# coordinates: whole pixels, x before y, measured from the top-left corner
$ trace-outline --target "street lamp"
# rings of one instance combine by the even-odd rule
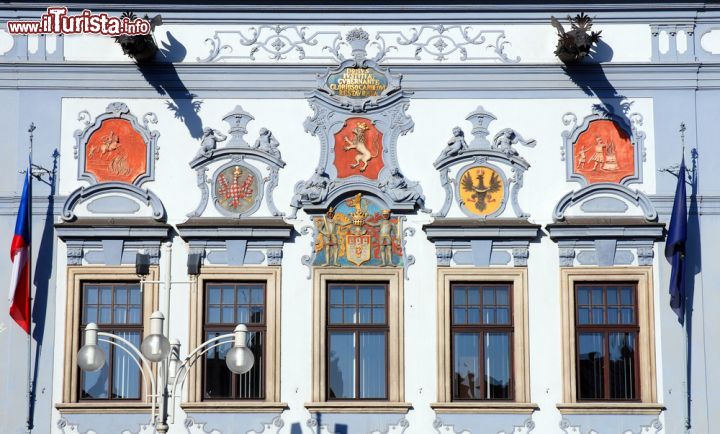
[[[77,363],[82,371],[96,371],[104,366],[106,358],[104,351],[98,346],[98,342],[104,342],[118,347],[127,352],[140,369],[151,399],[151,423],[159,433],[166,433],[169,427],[167,422],[172,422],[177,394],[181,389],[189,369],[205,354],[212,349],[230,343],[234,344],[226,355],[226,365],[231,372],[241,375],[251,370],[254,363],[254,355],[247,346],[247,326],[238,323],[233,332],[209,339],[198,346],[181,361],[179,357],[180,344],[178,340],[169,341],[163,333],[164,316],[159,310],[150,315],[150,334],[143,341],[139,349],[129,341],[113,333],[99,332],[96,323],[89,323],[85,329],[85,344],[77,353]],[[152,363],[160,363],[157,375],[160,381],[156,383],[152,369]],[[172,412],[168,415],[168,402]]]

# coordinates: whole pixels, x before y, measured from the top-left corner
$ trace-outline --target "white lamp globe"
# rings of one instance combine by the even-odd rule
[[[234,346],[229,351],[226,356],[226,362],[228,369],[234,373],[242,375],[251,370],[254,364],[254,355],[246,346],[247,327],[243,324],[238,324],[234,331]]]
[[[170,342],[163,334],[163,326],[164,316],[161,312],[157,311],[151,315],[150,322],[150,332],[152,333],[143,340],[140,350],[144,357],[153,362],[158,362],[166,358],[170,351]]]
[[[77,365],[84,371],[96,371],[104,366],[106,357],[104,351],[97,345],[98,339],[97,335],[98,331],[98,326],[94,323],[90,323],[86,326],[85,333],[85,344],[79,351],[77,355]]]
[[[104,366],[106,357],[104,351],[96,345],[84,345],[79,351],[77,355],[77,363],[81,370],[90,372],[98,370]]]
[[[229,370],[236,374],[242,375],[251,370],[254,364],[254,354],[246,347],[235,346],[229,350],[226,356],[226,363]]]

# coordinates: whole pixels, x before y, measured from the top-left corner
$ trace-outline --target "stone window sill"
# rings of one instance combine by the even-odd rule
[[[311,402],[305,404],[306,409],[311,413],[407,413],[412,407],[411,403],[403,402],[373,401],[359,401],[339,401],[317,402]]]
[[[432,403],[431,408],[440,414],[444,414],[471,413],[475,414],[479,413],[510,414],[530,414],[539,409],[538,405],[534,403],[508,402],[487,401],[474,401],[470,402],[452,402]]]
[[[63,414],[94,414],[98,413],[109,414],[148,413],[151,411],[151,404],[137,401],[133,402],[103,401],[105,402],[88,402],[66,403],[59,403],[55,405],[56,409]]]
[[[288,408],[288,404],[281,402],[251,401],[206,401],[202,402],[182,403],[181,407],[185,412],[192,413],[279,413]]]
[[[653,403],[619,402],[584,402],[582,403],[561,403],[557,404],[558,410],[563,414],[622,414],[659,415],[665,408],[662,404]]]

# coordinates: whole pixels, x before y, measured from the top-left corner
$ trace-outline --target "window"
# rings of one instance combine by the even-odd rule
[[[512,399],[512,369],[511,354],[513,330],[512,323],[511,284],[502,283],[494,284],[454,283],[452,287],[452,323],[451,327],[452,351],[452,400],[505,399]]]
[[[403,324],[403,269],[393,267],[359,267],[354,269],[334,267],[315,267],[313,271],[313,304],[312,401],[304,405],[309,412],[374,412],[397,413],[406,412],[411,406],[404,401]]]
[[[98,342],[106,356],[106,365],[96,372],[84,372],[77,367],[77,353],[83,344],[85,326],[94,321],[100,331],[114,333],[139,346],[143,337],[149,333],[149,317],[158,305],[158,285],[145,283],[141,288],[134,267],[84,266],[68,266],[65,299],[58,298],[57,302],[65,305],[65,322],[64,374],[62,402],[55,404],[59,412],[96,412],[100,410],[123,412],[150,411],[150,405],[147,399],[147,386],[139,369],[128,353],[114,345]],[[158,266],[151,266],[146,280],[158,281]],[[59,291],[58,297],[63,297]]]
[[[116,334],[139,348],[143,333],[142,298],[139,283],[119,283],[107,282],[89,283],[82,284],[82,320],[79,332],[81,335],[88,323],[97,323],[98,331]],[[127,352],[105,342],[98,342],[106,355],[105,365],[97,371],[91,372],[80,371],[80,399],[133,399],[137,400],[141,398],[141,370]]]
[[[205,304],[204,340],[233,332],[235,326],[240,323],[245,324],[249,330],[248,348],[253,352],[255,363],[252,369],[244,375],[237,375],[228,370],[225,361],[225,356],[233,344],[228,343],[212,349],[205,355],[203,375],[203,399],[264,399],[264,369],[265,365],[264,346],[266,332],[265,319],[265,283],[242,283],[224,282],[222,283],[206,283]]]
[[[656,384],[654,334],[654,319],[652,267],[573,267],[561,268],[561,289],[563,361],[563,402],[556,405],[563,414],[583,413],[659,414],[663,407],[656,402]]]
[[[328,399],[387,399],[387,336],[388,332],[387,319],[387,285],[383,283],[354,284],[350,283],[332,283],[328,287],[330,301],[327,321],[328,351],[327,369]]]
[[[280,306],[281,270],[278,266],[244,267],[204,266],[191,290],[189,319],[190,333],[188,348],[195,348],[210,338],[224,334],[232,333],[237,324],[242,323],[248,327],[248,345],[255,358],[253,368],[247,373],[242,375],[232,374],[226,366],[225,357],[232,344],[228,343],[209,350],[203,359],[189,370],[186,382],[187,400],[180,405],[185,411],[200,412],[257,412],[282,411],[287,405],[280,402]]]
[[[437,353],[438,401],[430,405],[438,413],[510,413],[531,414],[538,406],[529,401],[529,359],[528,336],[527,271],[525,267],[488,267],[484,268],[468,267],[442,267],[438,269],[437,292]]]
[[[632,283],[603,284],[575,283],[577,366],[577,400],[637,400],[637,339],[638,331],[636,309],[636,287]]]

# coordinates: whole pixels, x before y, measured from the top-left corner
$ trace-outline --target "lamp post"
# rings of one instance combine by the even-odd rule
[[[170,342],[163,332],[164,316],[159,310],[150,315],[150,334],[144,338],[139,349],[129,341],[115,334],[99,331],[95,323],[88,324],[85,329],[85,344],[77,353],[77,363],[82,371],[97,371],[104,366],[106,358],[104,351],[98,346],[98,342],[104,342],[118,347],[127,352],[140,369],[151,403],[151,423],[158,433],[166,433],[169,428],[168,422],[172,423],[175,408],[174,401],[185,380],[188,371],[200,357],[215,348],[230,343],[234,344],[226,355],[226,363],[229,370],[240,375],[247,373],[254,365],[254,355],[247,346],[247,326],[238,323],[233,332],[215,337],[204,342],[194,349],[181,361],[179,357],[180,342],[176,340]],[[152,370],[153,364],[158,364],[157,382]],[[171,412],[167,412],[170,406]]]

